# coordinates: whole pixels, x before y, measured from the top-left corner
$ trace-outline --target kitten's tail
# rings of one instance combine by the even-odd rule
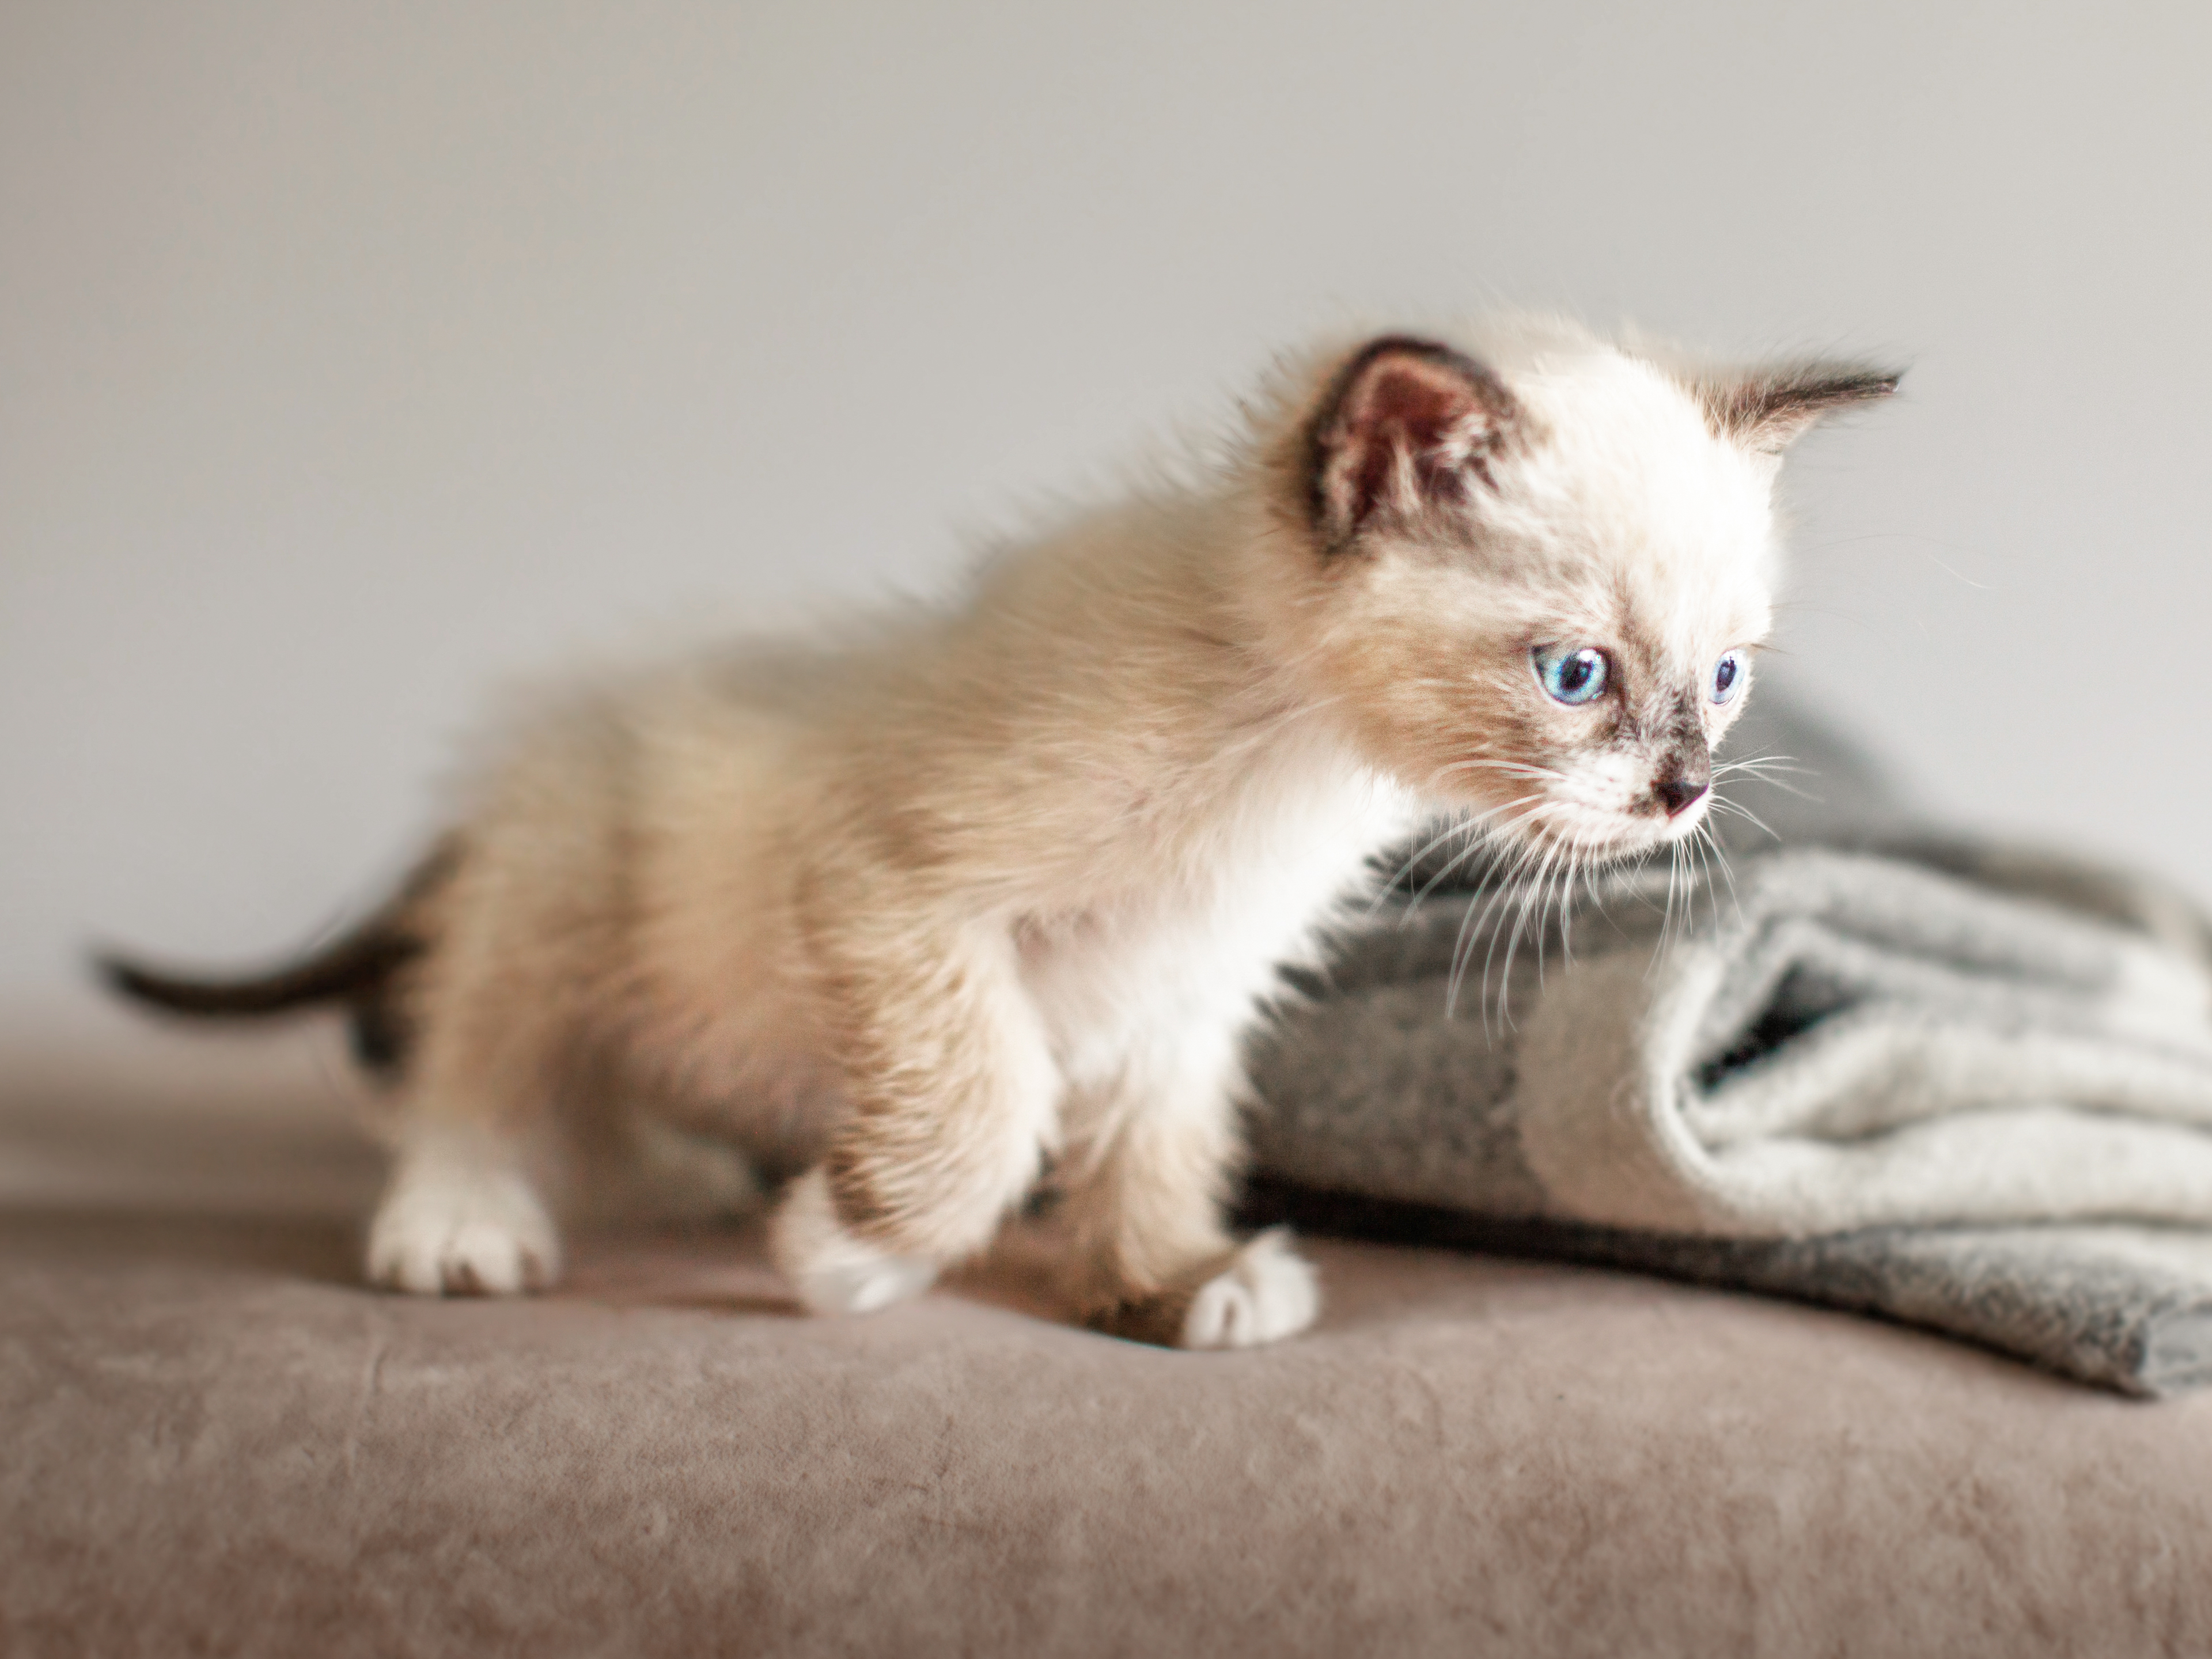
[[[354,1056],[370,1073],[392,1076],[403,1067],[413,1034],[400,992],[404,970],[431,947],[427,902],[451,872],[455,859],[450,845],[442,845],[418,867],[392,900],[354,928],[322,947],[263,974],[233,976],[185,975],[155,969],[119,951],[95,950],[92,964],[104,983],[118,995],[161,1011],[195,1018],[261,1018],[336,1004],[348,1007]]]
[[[199,1018],[252,1018],[268,1016],[346,1000],[375,988],[421,950],[420,943],[370,925],[343,936],[322,949],[260,975],[213,977],[174,974],[155,969],[118,951],[96,951],[93,963],[104,982],[118,994],[165,1012]]]

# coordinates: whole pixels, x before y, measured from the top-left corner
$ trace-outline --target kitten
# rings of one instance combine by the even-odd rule
[[[351,1004],[359,1053],[397,1077],[398,1152],[368,1249],[374,1279],[413,1292],[514,1292],[553,1281],[560,1249],[542,1191],[546,1147],[653,1113],[752,1145],[798,1166],[770,1221],[774,1256],[808,1307],[854,1312],[893,1304],[985,1248],[1051,1164],[1074,1309],[1096,1328],[1193,1348],[1249,1346],[1304,1329],[1318,1308],[1313,1274],[1279,1232],[1237,1243],[1221,1215],[1237,1153],[1238,1046],[1258,1011],[1380,853],[1441,810],[1541,856],[1576,863],[1632,854],[1691,834],[1708,805],[1711,749],[1740,711],[1770,618],[1771,489],[1783,447],[1826,411],[1891,392],[1896,377],[1843,364],[1698,378],[1559,324],[1519,322],[1455,343],[1398,336],[1308,356],[1279,373],[1236,452],[1197,482],[1139,492],[988,567],[961,605],[838,642],[732,652],[585,694],[520,732],[404,893],[349,939],[266,980],[207,984],[106,964],[125,992],[187,1012],[262,1012],[324,1000]]]

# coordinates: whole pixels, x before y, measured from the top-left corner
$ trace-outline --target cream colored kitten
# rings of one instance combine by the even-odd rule
[[[326,1000],[351,1002],[364,1054],[398,1070],[398,1157],[368,1245],[374,1279],[413,1292],[514,1292],[555,1279],[560,1249],[542,1192],[554,1146],[597,1145],[641,1112],[706,1128],[800,1165],[771,1219],[774,1255],[809,1307],[855,1312],[895,1303],[986,1248],[1051,1161],[1076,1310],[1100,1328],[1192,1347],[1244,1346],[1304,1329],[1318,1306],[1313,1274],[1279,1233],[1237,1244],[1221,1219],[1237,1155],[1238,1049],[1256,1012],[1382,851],[1437,811],[1486,815],[1492,831],[1562,858],[1629,854],[1689,834],[1706,808],[1710,750],[1737,714],[1769,622],[1770,491],[1782,446],[1828,409],[1888,392],[1894,377],[1819,364],[1704,381],[1559,325],[1522,323],[1448,343],[1401,337],[1313,355],[1280,374],[1237,454],[1199,483],[1140,493],[992,564],[960,605],[841,643],[737,652],[590,693],[518,734],[407,893],[351,939],[269,980],[210,986],[110,965],[124,989],[191,1012],[251,1012]]]

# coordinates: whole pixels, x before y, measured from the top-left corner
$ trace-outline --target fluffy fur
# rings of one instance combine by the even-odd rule
[[[1692,375],[1558,325],[1514,325],[1452,343],[1395,337],[1312,354],[1282,369],[1233,455],[1194,483],[1145,490],[997,560],[958,605],[833,642],[741,649],[582,695],[516,734],[419,880],[344,950],[346,966],[249,986],[194,986],[118,965],[125,989],[204,1013],[342,995],[355,1004],[364,1055],[397,1066],[400,1148],[368,1249],[371,1276],[404,1291],[507,1292],[550,1283],[560,1267],[544,1192],[551,1146],[599,1146],[648,1116],[710,1129],[793,1170],[770,1225],[776,1259],[810,1307],[855,1312],[892,1304],[989,1243],[1049,1167],[1074,1310],[1103,1329],[1190,1346],[1245,1346],[1301,1330],[1318,1307],[1313,1276],[1280,1234],[1237,1244],[1220,1218],[1237,1152],[1238,1047],[1248,1024],[1377,855],[1437,812],[1514,845],[1546,875],[1688,836],[1707,808],[1711,750],[1746,699],[1713,700],[1715,664],[1767,633],[1772,483],[1779,447],[1825,410],[1889,390],[1891,377],[1814,365],[1741,376]],[[1604,695],[1571,707],[1541,684],[1531,653],[1586,646],[1606,653]]]

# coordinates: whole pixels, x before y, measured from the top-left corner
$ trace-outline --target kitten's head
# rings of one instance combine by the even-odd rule
[[[1892,392],[1898,377],[1858,366],[1812,363],[1702,379],[1556,324],[1522,325],[1470,352],[1432,339],[1389,336],[1331,360],[1282,430],[1270,468],[1274,544],[1291,541],[1298,577],[1286,585],[1273,561],[1267,629],[1345,720],[1369,758],[1434,803],[1491,814],[1491,823],[1534,842],[1605,857],[1688,836],[1709,806],[1712,750],[1746,704],[1755,653],[1770,630],[1773,483],[1782,450],[1826,412]]]

